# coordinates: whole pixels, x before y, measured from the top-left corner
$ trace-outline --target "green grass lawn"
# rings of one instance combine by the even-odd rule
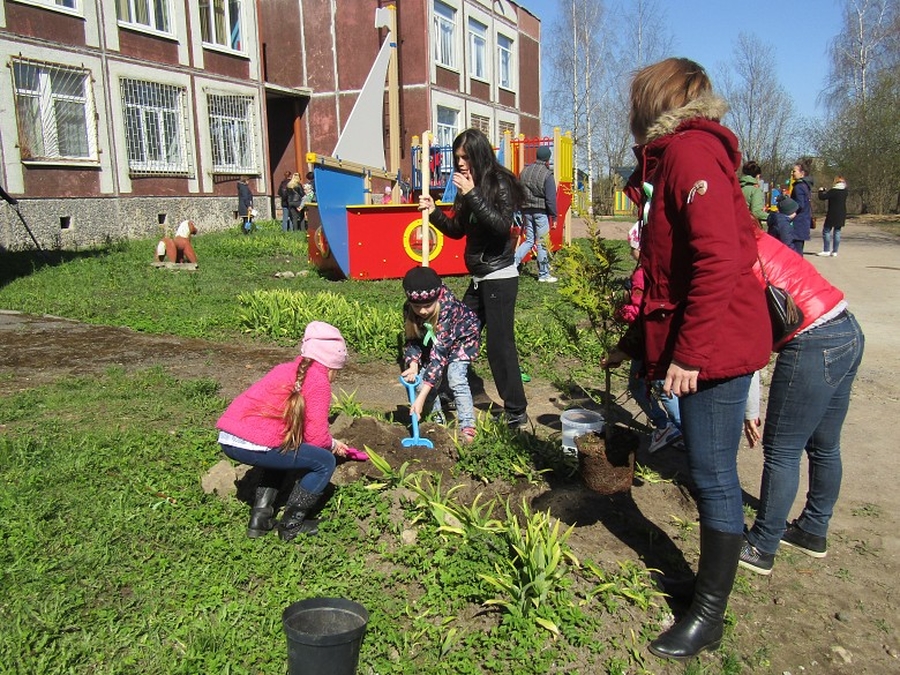
[[[275,535],[252,541],[245,536],[246,504],[203,494],[198,478],[221,458],[213,423],[227,403],[212,380],[176,380],[158,368],[131,373],[114,367],[100,376],[73,378],[15,393],[0,400],[0,672],[25,675],[141,673],[167,675],[284,673],[286,650],[280,621],[282,608],[304,596],[349,597],[369,608],[371,618],[361,657],[360,673],[461,673],[636,672],[645,667],[637,646],[656,630],[661,612],[643,568],[605,571],[567,559],[564,533],[552,530],[541,513],[527,515],[522,526],[502,508],[458,502],[430,476],[389,466],[381,485],[363,481],[340,487],[326,505],[320,535],[286,546]],[[347,331],[352,349],[371,358],[393,359],[393,331],[400,331],[401,282],[328,281],[307,266],[305,237],[283,232],[272,222],[248,238],[235,231],[199,236],[194,243],[201,263],[198,272],[171,272],[150,266],[155,241],[133,241],[76,253],[55,253],[49,266],[34,254],[9,254],[0,277],[0,308],[214,341],[249,340],[295,343],[305,319],[282,318],[280,331],[255,318],[254,305],[268,303],[285,317],[326,296],[335,313],[323,317]],[[561,300],[556,287],[524,277],[517,306],[519,347],[533,371],[562,380],[591,375],[590,363],[598,348],[574,309]],[[479,435],[480,451],[500,473],[538,452],[534,441],[488,431]],[[557,374],[548,353],[589,364]],[[467,278],[446,279],[455,292],[462,294]],[[275,278],[276,271],[308,272],[292,279]],[[416,542],[406,544],[400,533],[416,528]],[[483,615],[483,603],[493,600],[500,609]],[[589,597],[594,605],[588,613],[580,604]],[[623,640],[630,625],[641,632]],[[539,481],[534,465],[525,472]]]

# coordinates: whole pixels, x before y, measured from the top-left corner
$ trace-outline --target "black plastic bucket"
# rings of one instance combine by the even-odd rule
[[[340,598],[310,598],[293,603],[283,611],[282,620],[288,643],[288,675],[355,675],[357,668],[360,650],[369,617],[366,609],[358,603]]]

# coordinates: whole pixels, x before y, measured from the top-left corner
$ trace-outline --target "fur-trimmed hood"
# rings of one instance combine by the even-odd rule
[[[692,101],[680,108],[666,112],[661,116],[649,127],[647,131],[645,144],[651,143],[655,139],[674,132],[684,121],[696,118],[704,118],[716,121],[720,121],[728,109],[728,104],[722,99],[713,95],[704,95]]]

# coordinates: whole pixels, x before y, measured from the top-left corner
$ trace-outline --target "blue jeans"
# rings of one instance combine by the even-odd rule
[[[632,359],[628,387],[635,401],[651,422],[658,429],[664,428],[671,422],[680,428],[681,423],[678,398],[672,395],[666,396],[662,390],[663,380],[658,380],[648,383],[643,374],[643,361],[639,359]]]
[[[823,227],[823,241],[824,243],[823,250],[837,253],[838,251],[841,239],[841,229],[843,228],[830,226],[826,224]]]
[[[747,535],[748,541],[764,553],[775,553],[785,529],[787,518],[799,487],[799,472],[802,453],[806,452],[809,465],[809,485],[805,505],[797,523],[802,530],[816,536],[826,536],[830,519],[839,494],[842,477],[840,434],[848,409],[852,385],[864,350],[865,337],[853,315],[845,312],[829,322],[797,336],[786,345],[777,358],[770,389],[762,440],[764,461],[760,492],[760,505],[755,523]]]
[[[475,409],[468,378],[469,361],[452,360],[448,363],[446,374],[446,384],[442,381],[439,387],[435,388],[432,394],[434,398],[432,409],[433,413],[442,412],[441,396],[437,394],[437,389],[449,388],[452,393],[456,409],[456,415],[459,428],[475,428]]]
[[[523,213],[523,232],[525,239],[515,251],[515,259],[517,266],[536,245],[537,251],[537,261],[539,278],[545,278],[550,276],[549,256],[544,241],[550,230],[549,217],[544,213]]]
[[[752,375],[748,374],[726,380],[700,381],[697,392],[679,398],[681,421],[691,477],[695,485],[701,526],[727,533],[742,534],[744,524],[741,486],[737,469],[737,455],[743,428],[744,411]]]
[[[292,229],[292,220],[290,212],[290,208],[285,204],[282,208],[282,230],[286,232]]]
[[[308,492],[319,494],[326,488],[336,467],[336,459],[333,453],[320,447],[304,443],[295,450],[282,453],[278,450],[271,450],[264,452],[253,451],[228,445],[222,444],[223,453],[230,458],[240,463],[275,470],[305,470],[309,471],[299,480],[299,485]]]

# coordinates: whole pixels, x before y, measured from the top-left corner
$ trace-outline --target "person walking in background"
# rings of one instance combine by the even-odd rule
[[[765,196],[759,184],[762,172],[758,164],[754,161],[748,161],[743,165],[740,180],[741,189],[751,214],[758,222],[761,228],[766,222],[769,214],[766,210],[765,205]]]
[[[285,232],[290,231],[292,223],[290,213],[287,188],[292,176],[292,172],[286,171],[283,178],[278,187],[278,195],[280,199],[282,222],[282,230]]]
[[[830,190],[823,187],[819,188],[818,196],[820,200],[828,201],[827,211],[823,226],[823,250],[816,255],[837,257],[841,238],[841,231],[846,219],[846,205],[848,193],[846,181],[843,176],[837,175]]]
[[[643,359],[639,357],[631,358],[628,389],[637,404],[654,427],[648,450],[651,454],[668,446],[679,446],[683,449],[680,414],[677,397],[663,392],[664,380],[648,381]],[[640,235],[643,223],[639,221],[630,230],[627,237],[632,255],[637,264],[630,278],[627,298],[619,313],[620,318],[629,325],[639,321],[645,288],[644,271],[640,264]],[[610,354],[609,360],[628,358],[626,354]]]
[[[784,197],[778,203],[776,212],[770,213],[767,219],[767,230],[768,234],[777,239],[796,252],[792,245],[794,241],[793,222],[795,218],[799,207],[796,201],[788,197]]]
[[[410,411],[421,419],[427,398],[445,383],[444,376],[446,372],[446,383],[453,394],[460,437],[465,444],[473,441],[476,434],[476,420],[473,400],[468,378],[469,365],[477,357],[480,346],[480,324],[474,312],[456,298],[432,268],[414,267],[408,271],[403,280],[403,286],[407,299],[403,307],[405,343],[403,351],[404,370],[400,375],[408,382],[413,382],[421,374],[421,382]],[[443,416],[440,396],[434,395],[432,412]]]
[[[681,420],[690,473],[695,487],[700,524],[700,555],[690,609],[677,623],[650,642],[649,649],[655,656],[683,660],[719,646],[723,635],[725,611],[734,580],[743,539],[744,515],[737,463],[745,406],[752,374],[768,363],[772,332],[764,293],[751,272],[756,259],[755,225],[749,213],[736,175],[741,163],[737,137],[719,122],[727,109],[725,102],[712,94],[712,83],[701,65],[685,58],[669,58],[638,71],[630,86],[630,126],[635,139],[638,166],[628,182],[627,193],[634,203],[644,202],[644,183],[654,186],[641,236],[641,261],[646,283],[640,319],[619,342],[619,349],[635,358],[643,356],[649,379],[664,379],[664,393],[678,395]],[[611,352],[605,364],[612,367],[621,361]]]
[[[263,535],[274,528],[274,505],[285,471],[307,470],[292,488],[278,530],[282,541],[291,541],[302,532],[312,535],[317,533],[316,521],[306,522],[306,516],[319,502],[336,466],[335,456],[345,457],[352,448],[332,437],[329,430],[329,416],[332,397],[331,382],[348,359],[345,341],[337,328],[321,321],[313,321],[306,326],[298,359],[276,366],[235,399],[218,420],[219,442],[226,456],[238,462],[263,468],[264,472],[256,491],[247,533],[252,539]]]
[[[519,179],[525,194],[525,200],[522,205],[523,227],[524,240],[515,251],[515,261],[518,266],[527,254],[536,246],[537,252],[538,282],[556,283],[557,278],[552,276],[549,263],[549,256],[545,242],[551,227],[557,217],[556,188],[553,173],[549,166],[552,150],[546,146],[540,146],[536,152],[536,161],[526,166],[520,174]]]
[[[242,221],[242,230],[245,234],[249,234],[252,228],[252,222],[253,196],[249,184],[249,176],[241,176],[237,183],[238,203],[238,214]]]
[[[294,172],[286,187],[288,206],[292,231],[298,231],[302,226],[304,218],[303,209],[305,204],[304,197],[304,186],[301,180],[299,172]]]
[[[805,241],[809,240],[812,227],[812,216],[811,193],[814,179],[809,175],[810,167],[810,159],[802,159],[792,166],[792,178],[793,182],[789,196],[797,203],[798,209],[793,220],[793,239],[790,247],[803,256]]]
[[[788,253],[788,249],[766,235],[758,234],[758,254],[769,282],[786,290],[794,298],[803,314],[803,322],[796,331],[774,347],[778,353],[771,381],[762,440],[764,462],[759,496],[760,500],[754,525],[746,532],[740,556],[740,566],[763,575],[771,574],[779,541],[817,559],[826,556],[828,527],[839,494],[842,477],[840,435],[849,406],[852,386],[863,355],[865,338],[854,316],[849,312],[842,292],[833,286],[805,259]],[[801,456],[806,452],[809,465],[809,484],[805,504],[799,517],[788,525],[786,521],[798,491]],[[748,399],[745,433],[752,448],[759,442],[759,386]],[[761,288],[766,285],[758,264],[754,269]]]
[[[419,209],[428,212],[430,222],[448,237],[455,239],[466,238],[464,259],[472,278],[462,300],[474,312],[487,332],[487,356],[496,387],[504,405],[503,419],[512,428],[518,428],[528,423],[526,399],[515,341],[514,322],[519,279],[514,254],[514,242],[511,236],[514,215],[524,202],[524,193],[515,176],[498,162],[490,142],[482,132],[476,129],[466,129],[455,138],[452,146],[455,168],[452,179],[457,191],[452,219],[436,208],[432,196],[426,192],[420,197]]]

